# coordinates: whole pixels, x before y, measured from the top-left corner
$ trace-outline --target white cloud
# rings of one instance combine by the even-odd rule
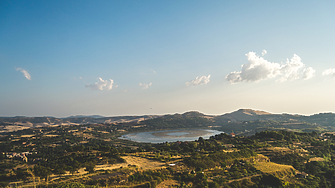
[[[77,78],[79,79],[84,79],[82,77]],[[73,77],[76,81],[77,79],[76,77]]]
[[[323,77],[324,76],[331,76],[335,77],[335,69],[328,69],[322,72]]]
[[[156,71],[152,69],[150,69],[155,75],[156,73]]]
[[[232,83],[236,83],[245,81],[246,82],[257,82],[279,76],[281,76],[277,81],[283,82],[285,81],[289,81],[301,78],[305,80],[309,79],[314,76],[315,70],[311,67],[304,69],[305,65],[301,62],[301,58],[295,54],[291,59],[292,60],[287,59],[286,63],[282,64],[267,61],[263,57],[257,56],[255,52],[250,52],[246,54],[248,61],[248,63],[242,65],[242,71],[236,71],[232,72],[226,76],[226,80]]]
[[[266,55],[267,53],[268,52],[264,49],[262,52],[262,56]]]
[[[152,85],[152,83],[147,84],[143,83],[144,84],[140,83],[139,86],[142,86],[143,89],[148,89],[150,85],[151,87]]]
[[[88,84],[84,87],[91,88],[93,90],[111,90],[113,87],[113,83],[115,82],[111,79],[107,80],[103,80],[103,79],[99,77],[97,82],[93,84]],[[115,88],[119,86],[116,86],[118,85],[114,86]]]
[[[303,78],[305,80],[307,80],[311,78],[315,75],[315,70],[313,68],[309,67],[308,68],[304,70],[303,75],[302,79]]]
[[[26,79],[31,80],[31,77],[29,73],[25,70],[21,68],[17,68],[16,71],[21,71],[24,75]]]
[[[196,79],[189,82],[184,83],[188,86],[193,85],[196,85],[194,86],[206,84],[211,80],[209,80],[210,76],[209,74],[206,78],[206,76],[196,77]]]
[[[294,55],[291,59],[290,61],[288,58],[286,64],[282,65],[281,70],[283,77],[278,80],[282,82],[290,80],[289,81],[293,80],[298,79],[300,78],[300,74],[299,70],[301,70],[304,66],[305,65],[301,62],[301,58],[295,54]]]

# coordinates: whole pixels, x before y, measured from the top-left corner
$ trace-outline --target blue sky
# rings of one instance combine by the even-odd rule
[[[61,117],[80,114],[86,115],[97,114],[106,116],[179,113],[195,110],[208,114],[221,114],[243,108],[249,108],[278,113],[288,113],[311,114],[321,112],[334,112],[335,58],[333,54],[335,49],[335,11],[335,2],[329,1],[174,1],[60,1],[8,1],[2,0],[0,7],[0,116],[52,116]]]

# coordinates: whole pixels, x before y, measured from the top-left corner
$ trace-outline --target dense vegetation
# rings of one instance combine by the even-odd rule
[[[239,136],[233,137],[228,134],[221,134],[213,136],[209,139],[200,138],[196,141],[153,144],[136,143],[117,139],[123,132],[165,129],[170,128],[207,127],[216,123],[209,119],[203,118],[193,114],[185,114],[147,120],[141,123],[100,124],[80,126],[69,126],[34,128],[1,135],[0,140],[1,153],[0,158],[0,187],[17,184],[21,185],[57,187],[112,187],[116,185],[127,187],[153,187],[167,180],[173,180],[178,187],[316,187],[330,187],[335,186],[335,136],[331,133],[323,133],[312,131],[316,126],[305,122],[305,132],[301,131],[297,132],[276,129],[284,123],[272,120],[263,121],[229,122],[224,129],[241,130],[241,132],[247,132],[254,129],[263,130],[250,136]],[[125,156],[132,156],[158,162],[165,164],[161,168],[143,169],[134,164],[112,169],[103,169],[102,166],[126,164]],[[293,124],[290,128],[301,126],[303,124]],[[96,170],[98,165],[103,170]],[[19,153],[21,156],[12,156]],[[29,152],[23,156],[23,152]]]

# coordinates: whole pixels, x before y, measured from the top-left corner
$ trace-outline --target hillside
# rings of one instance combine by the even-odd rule
[[[253,133],[264,128],[276,129],[281,128],[288,130],[300,130],[304,131],[325,130],[335,131],[335,113],[320,113],[309,116],[285,114],[274,114],[264,111],[248,109],[240,109],[233,112],[215,116],[211,115],[208,115],[195,111],[186,112],[182,114],[153,115],[135,116],[127,116],[103,117],[98,115],[88,116],[71,116],[66,118],[46,117],[0,117],[0,132],[8,132],[35,127],[51,126],[70,125],[104,124],[136,123],[140,125],[143,124],[148,126],[148,128],[158,129],[165,128],[163,129],[172,128],[217,127],[221,130],[227,132],[235,131],[240,132],[248,132]]]
[[[23,116],[17,117],[0,117],[0,132],[10,132],[23,129],[36,127],[53,126],[59,126],[76,125],[99,124],[112,124],[119,123],[140,122],[149,119],[156,118],[160,115],[146,115],[142,116],[128,116],[106,117],[97,118],[93,117],[74,116],[66,118],[44,117],[21,117]]]
[[[273,114],[268,112],[255,110],[249,109],[240,109],[231,113],[227,113],[223,115],[219,116],[217,116],[217,119],[221,120],[232,121],[246,121],[265,120],[271,120],[288,121],[294,119],[305,117],[305,116],[300,115],[280,114]]]
[[[232,137],[228,134],[221,133],[208,139],[199,138],[193,141],[185,141],[167,142],[155,144],[151,143],[139,143],[118,139],[121,132],[130,131],[136,123],[121,123],[119,124],[94,124],[82,126],[44,127],[34,128],[27,130],[4,134],[0,136],[0,186],[7,187],[32,187],[36,185],[40,187],[131,187],[135,188],[154,187],[162,183],[162,186],[172,182],[175,186],[186,187],[284,187],[289,184],[293,187],[328,187],[333,186],[334,163],[332,159],[335,154],[334,146],[335,138],[332,132],[321,135],[314,132],[270,131],[266,130],[250,136],[240,136]],[[207,120],[201,113],[185,113],[151,119],[146,121],[168,122],[170,126],[175,122],[196,123],[200,125]],[[232,122],[231,125],[253,125],[252,121],[247,122]],[[255,120],[253,124],[259,126],[270,121]],[[141,128],[150,128],[148,125]]]

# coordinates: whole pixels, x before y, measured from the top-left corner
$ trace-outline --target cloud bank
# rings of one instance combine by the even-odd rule
[[[21,71],[25,77],[26,79],[31,80],[31,77],[29,73],[25,70],[21,68],[17,68],[16,71]]]
[[[322,72],[323,77],[324,76],[330,76],[335,77],[335,69],[328,69]]]
[[[211,80],[209,80],[210,76],[209,74],[206,78],[206,76],[196,77],[196,79],[189,82],[184,83],[188,86],[193,85],[194,85],[194,86],[206,84]]]
[[[258,82],[262,80],[270,79],[279,76],[281,77],[276,81],[282,82],[286,81],[290,81],[298,79],[302,79],[306,80],[311,78],[315,75],[315,71],[312,67],[305,68],[305,64],[301,63],[301,58],[295,54],[291,59],[287,59],[286,63],[282,64],[267,61],[263,57],[257,56],[255,52],[250,52],[246,54],[248,61],[248,63],[242,65],[242,71],[235,71],[230,73],[224,78],[231,83],[236,83],[245,81],[246,82]],[[263,50],[262,54],[266,55],[266,50]]]
[[[88,84],[84,86],[87,88],[91,88],[93,90],[111,90],[113,87],[113,83],[114,81],[111,79],[107,80],[103,80],[103,79],[99,77],[97,82],[93,84]],[[114,86],[114,87],[118,87],[116,86]]]
[[[151,87],[152,85],[152,83],[147,84],[143,83],[144,84],[140,83],[139,82],[139,86],[142,86],[143,89],[148,89],[150,85]]]

